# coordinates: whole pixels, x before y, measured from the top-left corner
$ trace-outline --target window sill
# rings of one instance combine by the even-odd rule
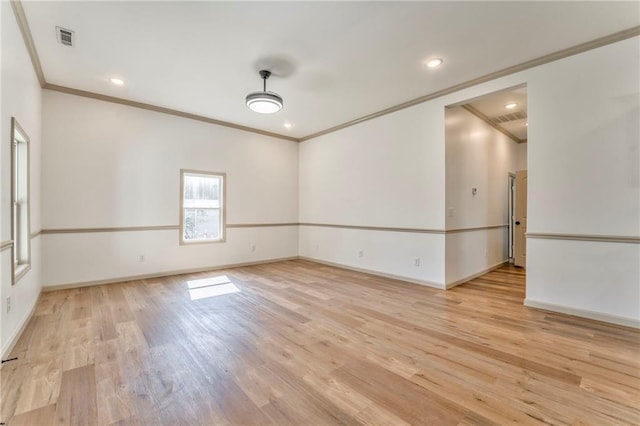
[[[206,244],[223,243],[227,241],[223,238],[224,239],[206,240],[182,240],[180,241],[180,245],[191,245]]]
[[[14,272],[14,277],[13,284],[15,285],[31,268],[30,264],[19,264],[16,268]]]

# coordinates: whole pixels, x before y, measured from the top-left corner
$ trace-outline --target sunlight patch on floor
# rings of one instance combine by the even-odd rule
[[[187,283],[189,290],[189,294],[192,301],[206,298],[213,297],[240,292],[240,289],[234,284],[231,281],[226,275],[221,275],[219,276],[206,278],[202,279],[187,281]]]

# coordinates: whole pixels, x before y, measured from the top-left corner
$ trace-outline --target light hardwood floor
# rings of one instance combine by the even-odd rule
[[[5,364],[1,371],[2,419],[10,425],[69,424],[230,424],[243,425],[408,424],[453,425],[523,423],[618,425],[640,423],[640,331],[523,307],[524,277],[521,270],[507,266],[447,292],[299,260],[244,268],[44,293],[33,317],[12,354],[20,359]],[[186,281],[226,274],[240,292],[191,301]]]

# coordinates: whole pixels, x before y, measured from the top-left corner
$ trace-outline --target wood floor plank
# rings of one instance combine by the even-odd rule
[[[525,275],[522,269],[507,266],[447,291],[299,260],[225,270],[133,281],[43,294],[27,327],[10,355],[20,357],[0,369],[0,421],[10,424],[166,425],[323,425],[346,424],[386,425],[421,424],[454,425],[551,424],[640,425],[640,330],[524,307]],[[191,301],[188,282],[207,278],[233,282],[239,292]]]
[[[358,390],[377,404],[411,424],[457,424],[467,413],[463,407],[385,369],[369,362],[353,362],[335,371],[332,375],[344,382],[349,386]]]
[[[97,423],[96,379],[94,365],[87,365],[87,366],[76,368],[63,372],[60,383],[60,392],[56,402],[55,420],[57,424],[72,425],[89,425]]]
[[[23,413],[12,418],[11,422],[11,426],[22,426],[45,425],[51,424],[55,417],[56,407],[55,403]]]

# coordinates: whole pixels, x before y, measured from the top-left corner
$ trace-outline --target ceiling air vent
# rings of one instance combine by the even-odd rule
[[[517,111],[517,112],[505,114],[506,115],[502,115],[495,117],[491,117],[489,120],[495,124],[498,124],[522,119],[527,118],[527,116],[526,112],[522,111]]]
[[[60,43],[64,45],[73,47],[74,43],[74,31],[73,31],[59,27],[56,27],[56,31],[58,40]]]

